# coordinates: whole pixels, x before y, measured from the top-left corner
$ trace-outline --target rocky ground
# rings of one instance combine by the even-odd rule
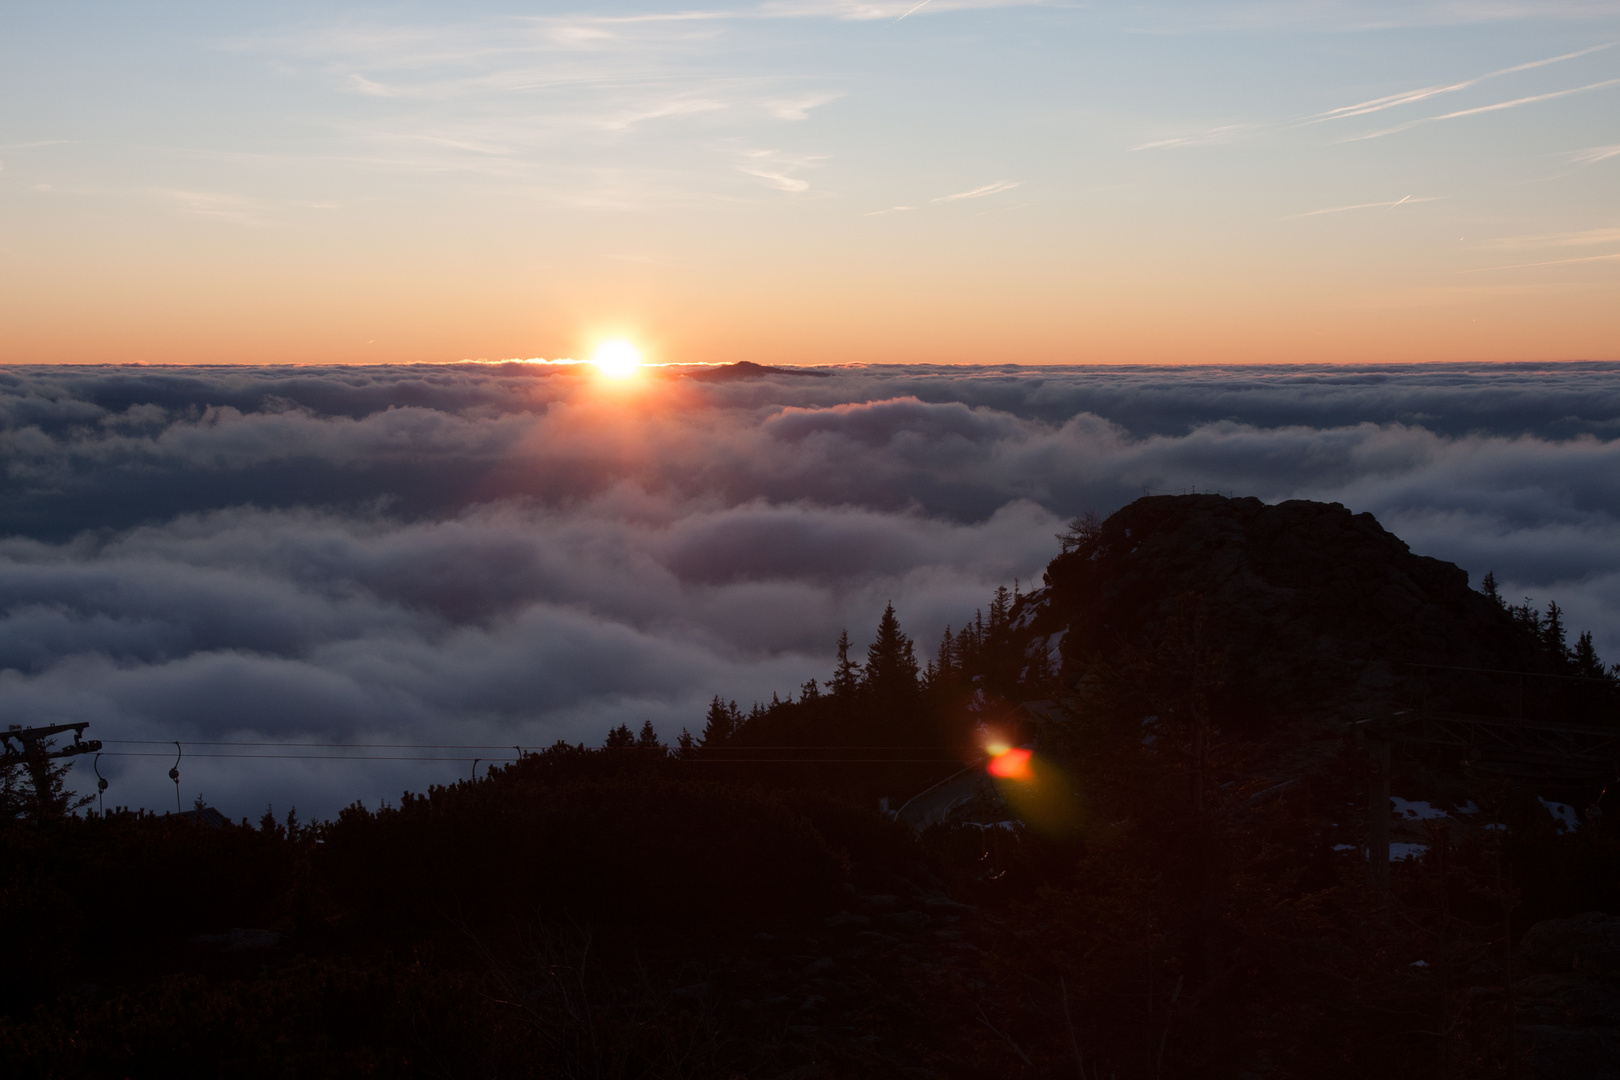
[[[1568,918],[1543,921],[1532,926],[1519,942],[1518,959],[1527,974],[1513,983],[1520,1038],[1528,1049],[1538,1080],[1620,1080],[1620,916],[1591,912]]]

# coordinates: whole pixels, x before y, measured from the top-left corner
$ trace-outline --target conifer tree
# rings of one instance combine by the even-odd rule
[[[819,700],[820,696],[820,690],[816,679],[813,678],[801,685],[799,702],[804,703]]]
[[[847,701],[852,698],[858,688],[860,679],[860,665],[849,658],[850,644],[847,629],[841,632],[837,645],[838,662],[832,678],[829,683],[833,697]]]
[[[1507,605],[1500,593],[1499,586],[1493,571],[1488,571],[1482,580],[1481,587],[1482,593],[1492,600],[1498,608],[1506,609]]]
[[[24,807],[21,779],[21,760],[19,756],[11,754],[0,754],[0,821],[11,821],[23,815]]]
[[[989,629],[994,632],[1003,628],[1007,625],[1011,606],[1012,596],[1004,585],[998,587],[992,601],[990,609]]]
[[[1541,620],[1540,633],[1543,646],[1553,659],[1558,662],[1567,662],[1569,658],[1569,651],[1566,638],[1566,630],[1562,617],[1562,610],[1555,601],[1549,601],[1546,611]]]
[[[1605,674],[1605,667],[1597,655],[1590,630],[1580,634],[1573,652],[1572,660],[1577,674],[1590,678],[1602,678]]]
[[[705,719],[705,727],[699,739],[699,745],[705,747],[723,746],[730,741],[743,719],[735,701],[724,703],[719,696],[715,695]]]
[[[1541,612],[1532,605],[1529,597],[1525,597],[1522,603],[1508,608],[1518,625],[1522,628],[1539,637],[1541,630]]]
[[[627,725],[622,724],[610,730],[604,742],[604,747],[608,749],[623,749],[631,747],[635,744],[635,739]]]
[[[637,737],[635,745],[639,749],[654,750],[663,749],[662,745],[650,720],[644,722]]]
[[[950,626],[946,625],[937,652],[933,676],[930,681],[935,685],[948,685],[954,681],[958,671],[956,664],[955,647]]]
[[[918,668],[911,640],[902,632],[892,604],[888,604],[880,620],[876,637],[868,649],[864,684],[881,696],[888,697],[916,690]]]

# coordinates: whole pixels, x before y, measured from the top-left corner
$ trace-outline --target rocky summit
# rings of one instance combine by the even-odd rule
[[[1029,596],[1025,620],[1032,632],[1061,637],[1062,681],[1069,686],[1159,646],[1168,634],[1195,632],[1222,669],[1213,705],[1227,724],[1252,726],[1305,711],[1355,717],[1386,703],[1420,665],[1523,671],[1548,668],[1540,641],[1516,622],[1511,609],[1469,586],[1469,573],[1451,563],[1417,554],[1368,513],[1354,513],[1340,504],[1295,500],[1269,505],[1254,498],[1184,495],[1142,497],[1100,522],[1078,522],[1046,573],[1048,588]]]

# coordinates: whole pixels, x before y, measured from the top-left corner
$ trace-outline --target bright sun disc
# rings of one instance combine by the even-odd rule
[[[641,367],[641,354],[632,344],[622,340],[610,340],[600,343],[593,354],[592,362],[603,375],[615,378],[623,378],[634,374]]]

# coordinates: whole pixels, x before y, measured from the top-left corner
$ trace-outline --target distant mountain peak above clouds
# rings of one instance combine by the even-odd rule
[[[732,364],[701,368],[683,372],[683,377],[704,382],[727,382],[762,378],[769,375],[783,375],[816,378],[828,378],[829,372],[808,369],[767,366],[748,361],[740,361]]]

